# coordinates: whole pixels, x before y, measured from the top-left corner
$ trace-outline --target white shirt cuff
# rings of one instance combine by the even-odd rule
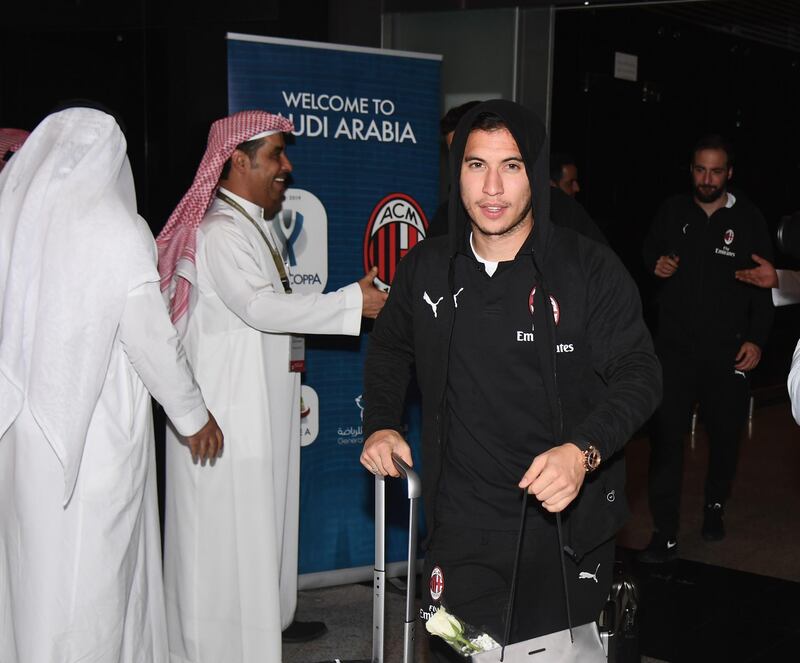
[[[345,311],[343,318],[342,333],[350,335],[358,335],[360,331],[362,314],[363,298],[363,294],[361,288],[357,282],[348,285],[340,289],[344,296]]]
[[[774,306],[782,306],[800,303],[800,283],[795,273],[786,270],[776,269],[779,284],[777,288],[772,288],[772,298]]]
[[[187,437],[196,434],[209,421],[208,412],[205,403],[200,403],[202,404],[185,414],[178,417],[171,417],[170,420],[180,435]]]

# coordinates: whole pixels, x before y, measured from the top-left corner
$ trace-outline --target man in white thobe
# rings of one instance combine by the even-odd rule
[[[193,184],[158,238],[162,287],[170,293],[173,320],[183,332],[184,344],[204,395],[226,433],[227,449],[210,472],[202,472],[168,447],[165,540],[165,579],[170,650],[173,663],[279,663],[283,631],[293,623],[297,597],[297,572],[300,434],[300,374],[291,370],[293,334],[359,334],[362,316],[376,317],[387,297],[372,285],[375,272],[335,292],[324,294],[291,294],[286,263],[267,222],[280,210],[291,165],[285,153],[284,133],[293,129],[285,118],[258,111],[245,111],[213,123],[207,149]]]
[[[771,262],[758,255],[751,255],[752,259],[757,263],[757,267],[744,270],[737,270],[736,279],[764,288],[770,288],[774,306],[782,306],[800,303],[800,271],[781,269],[776,269]],[[798,340],[791,361],[787,384],[794,419],[800,426],[800,340]]]
[[[222,437],[203,400],[160,295],[154,241],[145,222],[136,213],[135,194],[123,136],[113,117],[97,110],[73,108],[46,117],[0,175],[0,633],[0,660],[4,663],[165,663],[168,656],[164,609],[149,390],[164,406],[179,433],[190,436],[173,443],[189,458],[187,447],[204,464],[221,450]]]

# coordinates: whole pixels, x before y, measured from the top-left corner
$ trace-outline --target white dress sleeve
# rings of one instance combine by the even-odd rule
[[[772,289],[773,302],[775,306],[780,306],[800,303],[800,272],[791,270],[786,270],[778,269],[777,271],[779,286]]]
[[[163,406],[170,420],[181,435],[188,436],[197,432],[208,422],[208,413],[199,387],[196,382],[177,332],[171,322],[160,291],[159,284],[155,282],[142,284],[128,293],[125,309],[120,324],[120,339],[129,360],[151,395]]]
[[[787,383],[788,390],[790,397],[792,413],[796,422],[800,425],[800,341],[799,341],[794,351]]]
[[[305,334],[335,334],[356,335],[360,334],[362,300],[362,292],[357,282],[331,293],[299,293],[287,294],[276,289],[269,275],[265,274],[249,241],[232,223],[214,223],[207,231],[202,251],[215,291],[228,308],[250,326],[263,332]]]

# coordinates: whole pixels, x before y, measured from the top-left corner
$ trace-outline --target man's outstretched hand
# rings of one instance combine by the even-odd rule
[[[758,264],[758,267],[744,270],[736,270],[735,275],[736,279],[749,284],[764,288],[778,288],[779,285],[777,272],[772,264],[767,260],[756,254],[751,255],[752,260]]]
[[[376,288],[373,282],[378,273],[378,268],[373,266],[358,283],[362,291],[363,300],[362,307],[362,316],[368,318],[374,319],[381,311],[387,299],[388,294]]]

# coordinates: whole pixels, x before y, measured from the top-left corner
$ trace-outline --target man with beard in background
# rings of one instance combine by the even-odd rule
[[[676,559],[683,457],[683,437],[688,428],[693,405],[698,401],[709,439],[709,460],[705,486],[705,504],[702,536],[707,542],[724,539],[723,511],[736,469],[739,440],[746,419],[750,372],[757,366],[773,320],[770,292],[736,280],[735,271],[754,266],[750,255],[773,256],[766,223],[760,211],[740,194],[729,193],[727,185],[733,174],[733,153],[730,144],[718,135],[707,135],[696,144],[690,169],[694,191],[671,197],[660,208],[642,249],[646,267],[662,281],[655,348],[663,367],[663,401],[655,416],[651,446],[649,496],[655,529],[650,545],[638,555],[641,562],[660,563]]]

